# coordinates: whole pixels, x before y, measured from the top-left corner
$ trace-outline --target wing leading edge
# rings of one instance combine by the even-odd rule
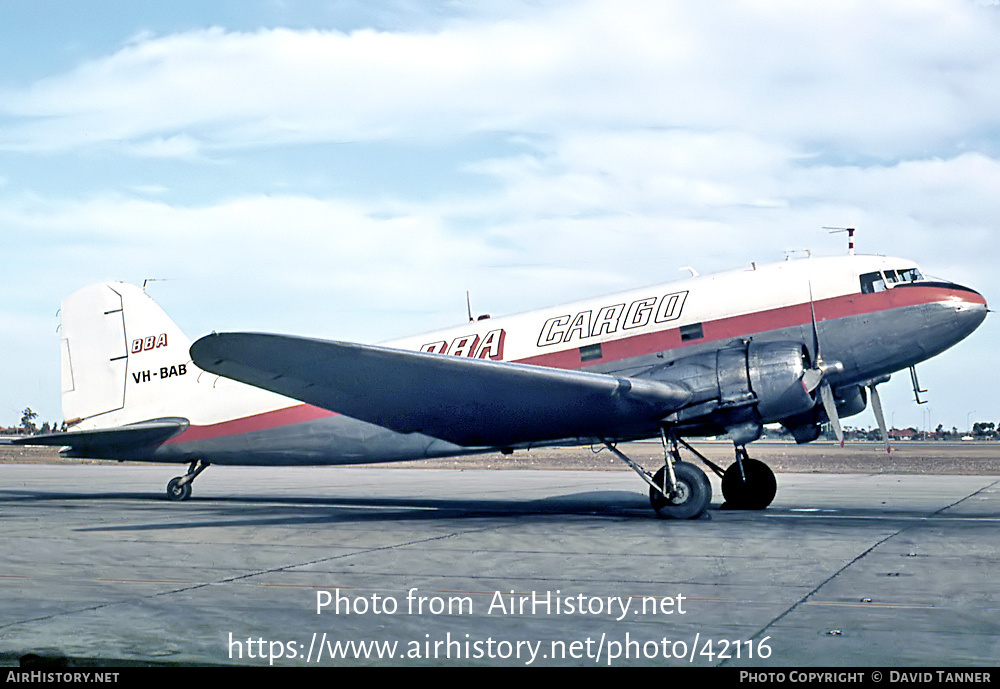
[[[501,447],[566,438],[625,437],[649,430],[659,419],[684,405],[692,393],[680,385],[593,373],[393,349],[384,347],[268,334],[228,333],[207,335],[194,343],[190,351],[194,363],[204,370],[402,433],[420,433],[468,447]]]

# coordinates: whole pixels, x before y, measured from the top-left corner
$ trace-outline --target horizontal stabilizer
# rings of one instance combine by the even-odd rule
[[[68,447],[67,456],[76,456],[99,457],[103,454],[117,458],[132,448],[140,448],[163,442],[185,428],[188,422],[179,420],[153,421],[106,429],[62,432],[25,437],[11,441],[14,445]]]
[[[640,428],[647,432],[660,418],[684,405],[691,393],[683,386],[593,373],[394,349],[383,347],[267,334],[228,333],[210,335],[197,340],[190,349],[193,362],[204,370],[399,432],[420,433],[468,447],[505,447],[529,442],[567,438],[623,437]]]

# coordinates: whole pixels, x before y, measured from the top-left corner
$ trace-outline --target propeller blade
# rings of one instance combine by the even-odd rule
[[[820,395],[824,410],[833,428],[836,437],[842,448],[844,443],[844,438],[831,387],[829,383],[824,381],[820,387]]]
[[[809,294],[814,351],[814,367],[805,371],[802,378],[802,382],[807,392],[811,392],[818,387],[823,407],[841,447],[844,447],[844,437],[831,386],[824,376],[831,372],[841,372],[844,368],[843,364],[838,361],[824,362],[821,354],[819,333],[811,281],[809,281]]]
[[[814,364],[817,368],[821,366],[822,358],[820,352],[820,343],[813,294],[810,280],[809,283],[809,296],[811,313],[811,317],[813,340]]]
[[[876,385],[872,383],[869,387],[871,394],[873,410],[884,442],[885,442],[887,454],[891,452],[891,448],[887,429],[879,394]]]
[[[821,353],[821,346],[811,285],[810,281],[809,287],[814,359],[812,366],[803,373],[802,382],[806,391],[811,393],[822,383],[824,376],[832,372],[836,373],[844,370],[843,362],[837,361],[824,362]]]
[[[823,371],[817,368],[813,368],[804,370],[802,377],[802,384],[806,392],[813,393],[822,381],[823,375]]]

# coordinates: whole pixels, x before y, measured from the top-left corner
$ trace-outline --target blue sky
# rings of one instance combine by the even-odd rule
[[[879,0],[823,4],[784,0],[717,3],[590,0],[459,2],[80,2],[0,1],[0,224],[4,240],[0,292],[0,425],[14,424],[29,405],[45,420],[60,419],[56,309],[69,292],[98,280],[156,280],[148,291],[192,337],[211,330],[248,329],[375,342],[461,322],[469,289],[475,310],[500,314],[681,277],[680,267],[693,265],[702,273],[784,258],[787,252],[841,253],[846,241],[822,226],[856,226],[858,251],[911,257],[928,273],[974,286],[992,303],[999,299],[997,228],[1000,206],[1000,5],[984,0]],[[1000,421],[998,326],[993,317],[966,342],[919,369],[930,405],[915,406],[905,374],[882,388],[888,416],[898,425],[966,426],[967,418]],[[848,424],[874,425],[869,411]]]

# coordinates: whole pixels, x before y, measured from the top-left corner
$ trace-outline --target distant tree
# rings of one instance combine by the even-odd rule
[[[38,414],[34,412],[28,407],[22,412],[21,427],[25,432],[30,434],[35,432],[35,428],[34,419],[37,418]]]
[[[994,422],[976,422],[973,426],[972,432],[974,436],[992,436],[995,426]]]

